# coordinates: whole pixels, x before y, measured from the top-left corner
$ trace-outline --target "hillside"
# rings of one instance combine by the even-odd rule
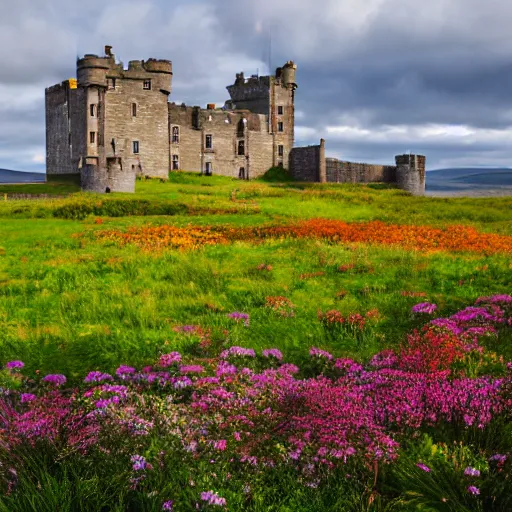
[[[512,169],[502,168],[449,168],[430,171],[426,173],[426,191],[428,194],[432,193],[477,195],[507,194],[512,195]]]

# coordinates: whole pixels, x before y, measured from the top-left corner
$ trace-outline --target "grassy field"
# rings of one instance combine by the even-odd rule
[[[511,293],[512,268],[509,238],[512,234],[512,197],[481,199],[440,199],[410,196],[405,192],[380,185],[330,185],[252,181],[174,173],[169,181],[137,180],[136,194],[89,195],[78,192],[72,183],[0,187],[0,365],[16,359],[25,362],[23,373],[30,380],[46,374],[65,374],[70,385],[79,385],[90,370],[114,373],[121,364],[138,368],[153,364],[162,355],[176,350],[189,360],[216,358],[221,351],[235,345],[256,350],[279,348],[287,362],[307,367],[312,346],[364,364],[376,353],[389,349],[399,350],[409,332],[425,323],[425,316],[412,314],[411,308],[420,301],[437,304],[436,316],[447,317],[474,303],[477,297]],[[297,486],[293,470],[287,469],[276,475],[258,475],[258,492],[250,504],[239,499],[242,491],[231,489],[231,510],[387,510],[401,504],[400,510],[506,510],[453,498],[453,508],[432,508],[432,500],[414,507],[399,500],[401,490],[384,491],[361,478],[353,485],[334,472],[320,490]],[[454,225],[476,229],[478,235],[500,235],[498,250],[483,250],[473,239],[458,250],[426,250],[411,247],[411,242],[350,243],[332,237],[270,236],[243,239],[242,231],[297,225],[312,218],[361,223],[380,221],[393,225],[398,238],[407,226],[426,226],[444,231]],[[56,468],[54,460],[46,474],[27,480],[26,487],[44,480],[46,498],[21,505],[0,496],[0,510],[162,510],[160,502],[127,494],[119,498],[120,508],[71,504],[53,509],[49,495],[71,495],[69,471],[77,465]],[[363,331],[327,329],[318,316],[334,309],[344,317],[372,312]],[[500,342],[493,345],[496,356],[512,362],[511,330],[500,332]],[[170,226],[179,230],[176,239],[145,243],[149,229]],[[65,194],[60,200],[1,200],[4,193]],[[187,237],[196,228],[202,237],[208,232],[228,237],[224,242],[194,246]],[[96,481],[89,491],[107,500],[108,492]],[[330,502],[331,493],[349,493],[351,501]],[[249,316],[249,326],[228,316],[236,311]],[[186,477],[181,469],[173,486],[176,494]],[[198,353],[198,343],[207,331],[209,347]],[[411,453],[432,442],[419,437]],[[275,491],[284,485],[291,487],[289,496]],[[141,239],[122,238],[138,229]],[[175,510],[188,510],[184,496]],[[193,326],[195,335],[188,335],[181,326]],[[101,474],[92,472],[91,482]],[[263,490],[269,486],[275,495]]]

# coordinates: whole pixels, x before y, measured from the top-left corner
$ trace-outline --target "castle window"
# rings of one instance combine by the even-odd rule
[[[212,175],[212,163],[210,162],[206,162],[205,165],[205,175],[210,176]]]
[[[179,140],[180,136],[179,131],[179,127],[175,126],[173,127],[172,128],[172,143],[179,144]]]
[[[144,80],[143,85],[143,89],[146,90],[151,90],[151,80]]]
[[[277,111],[278,115],[283,115],[283,107],[284,106],[280,105],[277,107]]]
[[[139,141],[133,141],[132,144],[133,154],[139,154]]]
[[[211,134],[206,134],[205,137],[205,149],[213,149],[213,139]]]
[[[131,113],[133,117],[136,117],[137,115],[137,105],[136,103],[132,103],[131,108]]]
[[[237,136],[240,137],[244,137],[245,126],[246,120],[241,118],[237,126]]]
[[[90,116],[92,117],[96,117],[96,104],[90,104]]]
[[[283,122],[278,122],[278,132],[283,132],[284,130],[284,126]]]
[[[284,146],[282,145],[278,145],[278,156],[282,157],[284,154]]]
[[[178,170],[179,168],[179,156],[177,155],[172,155],[172,170]]]
[[[240,140],[239,142],[238,140],[238,155],[240,156],[244,156],[245,154],[245,142],[244,140]]]
[[[96,141],[96,132],[92,131],[91,131],[89,135],[90,135],[89,140],[90,140],[90,144],[94,144]]]
[[[281,161],[278,162],[278,167],[282,167],[281,168],[283,167],[283,162]]]
[[[239,170],[239,179],[245,179],[245,169],[244,167],[240,167]]]
[[[111,90],[116,88],[116,79],[114,78],[110,78],[112,79],[108,79],[108,89],[112,89]]]

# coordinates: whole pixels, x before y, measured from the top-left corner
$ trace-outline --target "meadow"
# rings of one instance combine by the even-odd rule
[[[460,199],[416,197],[383,185],[321,185],[275,180],[250,182],[173,172],[169,181],[139,180],[135,194],[86,195],[70,182],[0,188],[0,446],[0,511],[154,510],[427,511],[512,510],[512,327],[512,198]],[[10,193],[62,195],[46,200],[10,200]]]

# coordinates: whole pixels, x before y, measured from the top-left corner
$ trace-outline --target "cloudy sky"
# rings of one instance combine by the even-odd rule
[[[8,4],[2,0],[0,31],[0,168],[45,171],[44,88],[75,75],[76,58],[86,53],[102,53],[104,45],[109,43],[120,61],[153,57],[172,59],[174,71],[172,101],[205,106],[207,102],[222,104],[228,97],[225,86],[233,82],[236,72],[268,74],[270,52],[272,69],[291,59],[297,62],[296,145],[316,144],[321,137],[326,139],[328,155],[348,160],[390,164],[395,154],[410,151],[427,155],[427,168],[475,166],[512,166],[512,38],[510,34],[512,3],[508,0],[172,0],[107,0],[17,0]],[[269,32],[272,36],[272,49],[269,53]]]

